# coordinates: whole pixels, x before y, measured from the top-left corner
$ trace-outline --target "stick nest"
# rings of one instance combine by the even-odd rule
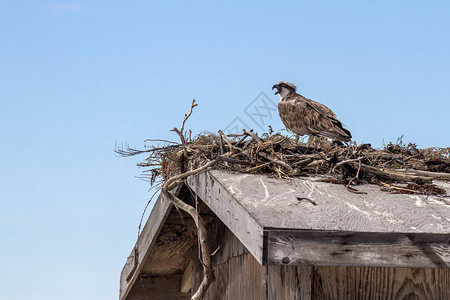
[[[226,135],[221,131],[216,133],[204,132],[190,139],[190,134],[184,134],[184,144],[161,140],[149,140],[145,142],[159,143],[142,150],[128,148],[115,149],[117,154],[128,156],[144,153],[151,154],[137,166],[145,168],[141,178],[149,181],[152,185],[161,183],[173,176],[202,166],[211,161],[216,161],[212,168],[223,170],[254,174],[263,174],[286,179],[322,175],[324,181],[335,183],[344,184],[350,192],[360,193],[354,186],[365,183],[373,183],[379,185],[383,190],[394,193],[445,195],[445,190],[433,184],[433,180],[450,180],[450,148],[431,148],[419,149],[414,143],[404,144],[400,138],[396,143],[390,143],[380,150],[372,148],[370,144],[358,145],[354,142],[349,145],[340,145],[318,137],[309,145],[295,143],[292,137],[272,132],[259,136],[251,131],[245,131],[241,134]]]

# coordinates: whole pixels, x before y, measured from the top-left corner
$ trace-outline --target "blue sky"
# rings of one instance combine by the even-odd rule
[[[179,124],[194,97],[199,105],[187,125],[194,133],[224,129],[238,117],[249,126],[258,130],[259,123],[246,114],[246,107],[258,107],[259,95],[263,92],[269,104],[279,101],[270,89],[275,82],[286,80],[295,83],[300,93],[332,108],[358,142],[369,142],[378,147],[403,135],[406,142],[415,142],[421,147],[450,146],[448,113],[450,109],[449,73],[450,67],[450,1],[251,1],[245,2],[127,1],[11,1],[5,0],[0,11],[0,99],[1,103],[0,196],[0,254],[2,299],[117,299],[120,271],[135,241],[140,215],[150,195],[147,184],[135,178],[139,173],[135,158],[116,158],[113,151],[116,142],[141,147],[145,138],[178,138],[168,130]],[[266,119],[277,130],[283,127],[275,112]]]

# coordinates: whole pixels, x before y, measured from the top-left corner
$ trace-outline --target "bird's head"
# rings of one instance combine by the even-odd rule
[[[282,99],[286,96],[291,93],[295,93],[296,91],[296,86],[290,82],[282,81],[273,86],[272,89],[272,90],[276,89],[275,95],[279,94],[280,98],[281,99]]]

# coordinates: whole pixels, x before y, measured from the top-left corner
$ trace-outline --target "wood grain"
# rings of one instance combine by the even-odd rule
[[[299,275],[300,287],[300,300],[313,300],[312,296],[313,268],[312,266],[297,266],[297,271]]]
[[[213,256],[212,260],[213,266],[216,266],[226,262],[231,258],[239,256],[245,254],[249,253],[248,249],[244,246],[234,234],[216,217],[210,224],[208,227],[208,235],[211,239],[211,247],[213,251],[217,250],[216,254]]]
[[[268,272],[268,299],[281,299],[304,300],[311,300],[312,294],[312,266],[267,266]]]
[[[138,242],[133,249],[131,254],[128,258],[126,263],[121,273],[120,284],[119,298],[124,300],[137,278],[143,263],[148,258],[149,250],[155,241],[156,237],[159,233],[167,217],[172,206],[172,204],[161,195],[157,200],[143,229]],[[137,249],[137,252],[134,250]]]
[[[151,249],[148,250],[147,259],[141,268],[141,273],[153,275],[159,275],[182,274],[184,270],[189,262],[189,258],[196,252],[197,240],[195,233],[195,226],[191,217],[182,211],[178,211],[173,206]]]
[[[265,266],[261,266],[251,254],[243,254],[243,255],[231,258],[226,262],[214,267],[216,279],[209,288],[205,296],[204,300],[215,300],[219,299],[230,300],[235,300],[239,299],[246,300],[260,300],[267,299],[267,270]],[[200,284],[201,278],[198,275],[192,290],[194,290]],[[201,274],[199,267],[202,267],[197,265],[197,274]]]
[[[261,264],[262,263],[263,253],[262,247],[263,241],[263,227],[252,218],[247,210],[243,209],[242,205],[235,199],[232,193],[212,176],[207,172],[189,177],[187,182],[190,187],[217,216],[233,233]]]
[[[220,248],[213,257],[212,261],[216,279],[209,288],[205,299],[233,299],[253,299],[257,300],[262,299],[266,299],[267,283],[267,269],[259,263],[233,233],[216,217],[208,226],[208,235],[211,239],[211,245],[214,250],[220,246]],[[195,290],[199,285],[201,281],[202,268],[197,257],[195,257],[194,278],[191,290]]]
[[[165,300],[169,299],[174,300],[190,300],[190,294],[180,292],[179,289],[181,282],[181,275],[171,275],[169,276],[140,276],[137,280],[131,291],[126,299],[131,300],[146,300],[150,299],[155,300]]]
[[[426,269],[404,268],[362,267],[315,267],[313,289],[314,299],[339,299],[358,300],[362,299],[367,300],[420,300],[424,299],[431,300],[446,300],[450,299],[450,269]]]
[[[258,263],[226,226],[219,219],[214,219],[210,224],[208,234],[214,240],[215,246],[221,245],[222,250],[217,252],[213,260],[216,280],[210,287],[205,299],[228,299],[239,300],[256,299],[267,300],[271,299],[292,300],[333,299],[381,299],[448,299],[448,293],[450,289],[450,278],[449,269],[358,267],[316,267],[299,265],[273,265],[263,266]],[[339,234],[330,241],[350,248],[352,244],[379,243],[394,242],[402,237],[396,233],[389,236],[367,237],[361,240],[360,236],[342,236],[340,241]],[[192,289],[196,290],[201,280],[202,269],[196,258],[196,266],[193,271]],[[431,242],[429,235],[410,235],[407,240],[418,245]],[[328,239],[322,235],[316,235],[309,238],[313,240],[318,240],[326,244]],[[445,237],[439,236],[431,239],[440,242],[446,242]],[[286,245],[293,245],[286,238]]]
[[[378,186],[368,184],[357,186],[358,190],[366,192],[368,194],[356,194],[348,192],[344,186],[319,181],[321,177],[296,178],[292,180],[284,180],[265,176],[209,170],[207,183],[200,179],[197,189],[201,198],[207,196],[206,202],[209,206],[209,198],[218,202],[234,201],[237,205],[229,205],[224,209],[229,209],[231,214],[237,214],[236,210],[243,210],[253,219],[264,228],[274,228],[349,231],[374,232],[436,233],[450,233],[450,206],[436,196],[393,194],[381,191]],[[221,195],[212,191],[218,186],[222,186]],[[298,201],[298,198],[307,198],[313,201],[318,205],[314,205],[309,201]],[[450,185],[441,184],[450,195]],[[212,208],[215,213],[219,213],[218,208]],[[247,238],[244,234],[240,239]]]
[[[193,260],[191,260],[188,264],[183,273],[180,288],[180,292],[184,293],[188,293],[190,291],[192,283],[193,271]]]
[[[450,268],[450,234],[418,234],[355,232],[350,232],[286,230],[268,230],[267,257],[268,264],[287,265],[314,265],[343,266],[377,266]]]

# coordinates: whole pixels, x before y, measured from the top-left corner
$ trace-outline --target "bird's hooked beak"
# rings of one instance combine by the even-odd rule
[[[276,90],[275,95],[279,94],[280,90],[279,86],[276,84],[274,86],[273,84],[272,90],[277,89],[277,92]]]

